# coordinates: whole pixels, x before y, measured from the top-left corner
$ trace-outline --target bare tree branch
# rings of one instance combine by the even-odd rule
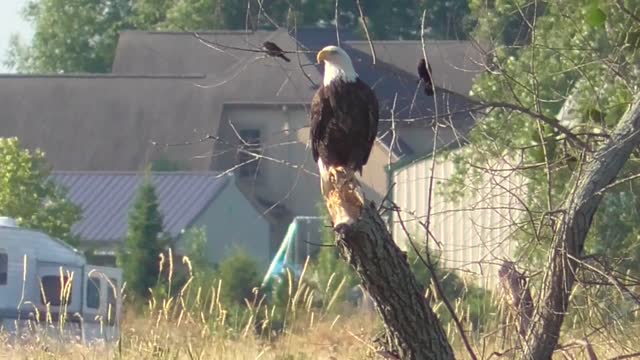
[[[619,185],[629,181],[631,181],[635,179],[640,178],[640,174],[636,174],[629,176],[611,183],[596,193],[599,195],[612,188]]]
[[[618,6],[622,11],[628,15],[635,21],[639,23],[640,23],[640,17],[635,14],[627,8],[624,5],[624,0],[617,0],[616,2]]]
[[[608,359],[609,360],[618,360],[631,359],[640,357],[640,352],[636,352],[634,353],[623,355],[618,356]]]
[[[341,46],[339,30],[339,0],[336,0],[335,3],[335,22],[336,36],[337,46],[339,47]]]
[[[376,65],[376,54],[372,39],[369,33],[369,31],[365,15],[360,0],[356,0],[356,4],[358,8],[360,15],[360,19],[363,25],[364,30],[369,44],[372,57],[372,64]]]
[[[474,110],[478,110],[482,108],[499,108],[508,109],[528,115],[535,119],[539,120],[555,129],[559,132],[563,134],[572,142],[584,149],[589,150],[589,146],[568,129],[564,126],[560,124],[558,120],[515,104],[500,102],[482,102],[472,99],[468,99],[473,103],[479,104]]]
[[[476,360],[477,358],[463,327],[462,323],[457,315],[453,306],[444,292],[444,290],[436,272],[434,264],[431,258],[428,246],[425,245],[426,249],[425,253],[427,257],[427,260],[421,255],[420,250],[413,241],[402,219],[399,210],[397,213],[401,227],[409,243],[415,252],[417,256],[430,273],[431,279],[439,297],[441,298],[451,316],[463,342],[471,359]]]

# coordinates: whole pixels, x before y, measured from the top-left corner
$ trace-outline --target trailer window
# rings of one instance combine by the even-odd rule
[[[41,277],[41,292],[40,294],[42,305],[50,304],[52,306],[59,306],[62,304],[70,305],[72,301],[72,294],[70,280],[67,276],[62,277],[54,275],[49,275]]]
[[[7,285],[8,269],[8,256],[5,250],[1,249],[0,250],[0,285]]]
[[[98,309],[100,305],[100,298],[101,280],[97,278],[90,277],[87,282],[87,288],[86,303],[88,308]]]

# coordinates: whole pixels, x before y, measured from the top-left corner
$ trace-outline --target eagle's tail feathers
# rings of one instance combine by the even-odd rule
[[[332,187],[331,177],[332,173],[331,172],[331,168],[324,165],[323,161],[319,157],[318,162],[318,166],[320,178],[321,188],[321,192],[323,196],[327,196]]]

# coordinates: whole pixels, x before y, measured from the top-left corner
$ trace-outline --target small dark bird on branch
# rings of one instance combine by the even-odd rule
[[[427,70],[427,63],[425,59],[421,58],[418,64],[418,68],[417,68],[420,79],[422,79],[425,84],[425,88],[424,89],[427,96],[433,96],[434,92],[432,80],[431,76],[432,72],[430,63]]]
[[[279,46],[274,43],[269,41],[265,41],[263,44],[263,49],[268,53],[266,54],[272,57],[279,57],[286,61],[286,62],[290,62],[290,59],[285,56],[283,51]]]

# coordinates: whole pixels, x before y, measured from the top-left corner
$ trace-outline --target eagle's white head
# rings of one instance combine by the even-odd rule
[[[317,62],[321,64],[324,60],[324,75],[323,84],[326,86],[334,80],[340,79],[346,82],[351,82],[356,81],[358,75],[355,70],[349,56],[342,48],[335,46],[327,46],[317,53]]]

